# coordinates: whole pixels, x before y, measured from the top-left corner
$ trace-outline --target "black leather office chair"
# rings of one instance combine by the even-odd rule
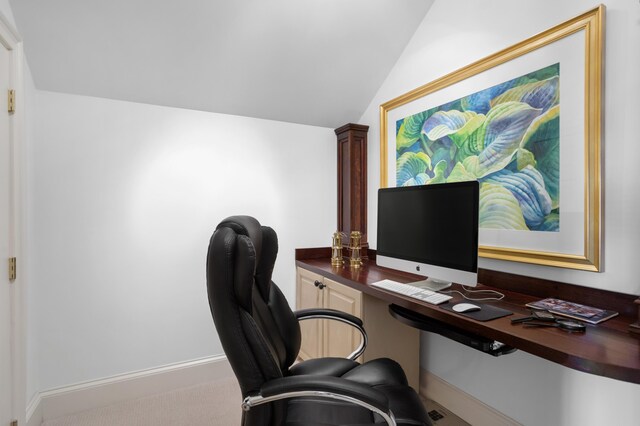
[[[339,358],[320,358],[294,364],[300,348],[301,334],[298,321],[307,318],[331,318],[352,324],[361,331],[366,340],[361,320],[349,314],[333,310],[317,309],[292,312],[284,296],[271,279],[277,253],[277,235],[271,228],[262,226],[256,219],[246,216],[234,216],[221,221],[211,238],[207,260],[207,284],[209,301],[215,324],[225,352],[239,382],[244,400],[242,404],[244,426],[292,426],[365,425],[380,424],[416,426],[429,424],[428,417],[416,392],[408,386],[405,374],[397,363],[389,359],[377,359],[361,365],[351,359]],[[359,355],[357,351],[351,356],[355,359]]]

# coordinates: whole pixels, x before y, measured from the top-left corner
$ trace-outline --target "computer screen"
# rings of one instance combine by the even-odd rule
[[[379,189],[378,197],[377,264],[383,266],[429,277],[429,280],[419,284],[435,291],[447,287],[453,282],[474,286],[477,284],[479,185],[477,181],[462,182]]]

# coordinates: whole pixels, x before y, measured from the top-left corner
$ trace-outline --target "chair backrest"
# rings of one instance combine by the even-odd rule
[[[264,382],[284,375],[296,358],[300,349],[301,337],[299,325],[284,296],[279,289],[271,280],[278,249],[277,237],[273,229],[263,226],[254,218],[247,216],[233,216],[222,221],[217,227],[210,240],[207,259],[207,286],[209,302],[216,328],[224,350],[239,382],[243,397],[258,391]],[[280,417],[279,408],[266,405],[252,409],[245,421],[245,425],[275,424],[274,418]]]

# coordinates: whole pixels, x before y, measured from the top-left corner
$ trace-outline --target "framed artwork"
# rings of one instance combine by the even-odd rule
[[[380,108],[381,136],[381,187],[429,184],[473,180],[480,181],[480,256],[490,258],[593,271],[600,271],[601,195],[601,119],[603,55],[604,9],[602,5],[586,13],[382,104]]]

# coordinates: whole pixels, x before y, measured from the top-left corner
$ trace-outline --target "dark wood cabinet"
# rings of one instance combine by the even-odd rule
[[[336,129],[338,154],[337,159],[337,165],[338,177],[337,181],[338,193],[338,213],[337,224],[338,230],[349,235],[351,231],[360,231],[362,235],[361,245],[366,248],[368,244],[367,233],[367,134],[369,126],[350,123]]]

